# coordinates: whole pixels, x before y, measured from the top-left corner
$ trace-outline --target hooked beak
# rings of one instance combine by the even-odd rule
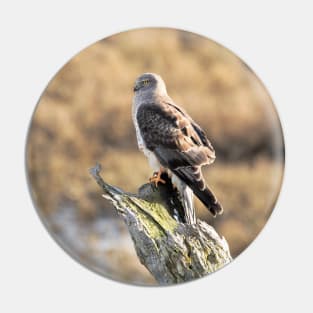
[[[133,90],[135,93],[138,89],[139,91],[139,86],[137,85],[135,85],[133,89]]]

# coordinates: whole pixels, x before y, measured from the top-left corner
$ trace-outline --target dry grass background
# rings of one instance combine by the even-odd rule
[[[90,228],[97,219],[118,220],[110,204],[100,197],[100,191],[88,174],[88,169],[99,161],[103,166],[105,180],[126,190],[135,192],[151,175],[146,159],[138,150],[131,118],[132,86],[137,76],[144,72],[156,72],[164,78],[169,93],[176,103],[181,104],[205,130],[216,150],[217,161],[205,170],[206,179],[221,201],[225,209],[224,215],[213,220],[197,200],[198,216],[215,226],[220,234],[228,240],[233,256],[237,256],[255,237],[263,227],[271,212],[279,191],[283,174],[284,148],[279,121],[271,100],[263,86],[250,69],[238,58],[225,48],[207,39],[190,33],[166,29],[146,29],[122,33],[98,42],[84,50],[69,61],[52,80],[43,94],[35,112],[29,134],[27,149],[27,166],[33,197],[38,209],[52,231],[62,240],[65,230],[71,227],[70,223],[80,223],[81,228],[90,230],[87,237],[81,238],[78,232],[76,240],[85,241],[85,248],[72,248],[73,240],[64,244],[80,259],[84,253],[84,263],[104,274],[127,282],[152,283],[151,277],[137,261],[129,240],[128,247],[115,251],[113,246],[100,255],[96,264],[91,252],[85,253],[94,240]],[[73,207],[75,219],[55,219],[55,214]],[[126,249],[133,259],[131,270],[125,264]],[[117,221],[120,232],[115,236],[129,236]],[[105,235],[98,234],[96,238],[106,241]],[[135,274],[129,276],[129,270]],[[118,245],[118,240],[113,244]]]

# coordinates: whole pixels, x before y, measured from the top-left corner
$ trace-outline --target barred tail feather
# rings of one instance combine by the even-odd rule
[[[214,217],[218,214],[222,214],[223,212],[223,208],[214,195],[211,190],[207,187],[203,190],[195,189],[194,192],[195,194],[203,204],[207,207]]]
[[[185,218],[187,223],[190,224],[196,224],[196,218],[195,211],[193,203],[193,191],[187,186],[185,186],[185,187],[182,194],[182,200],[185,212]]]
[[[172,171],[178,177],[190,188],[203,204],[207,207],[214,217],[218,214],[223,214],[223,209],[221,205],[211,190],[207,187],[203,178],[201,172],[198,168],[192,167],[187,167],[185,168],[178,168]]]

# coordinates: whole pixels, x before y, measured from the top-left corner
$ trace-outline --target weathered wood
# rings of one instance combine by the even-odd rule
[[[160,185],[156,188],[149,184],[140,187],[138,195],[130,194],[123,191],[104,182],[100,175],[101,167],[98,165],[89,171],[104,192],[103,196],[111,201],[119,214],[124,220],[127,225],[140,261],[151,273],[159,283],[165,285],[188,281],[218,270],[232,260],[226,240],[218,235],[214,228],[203,221],[197,220],[196,225],[188,225],[181,222],[183,218],[180,203],[169,181],[164,185]]]

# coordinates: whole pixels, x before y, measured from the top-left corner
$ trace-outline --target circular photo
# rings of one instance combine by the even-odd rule
[[[220,269],[234,260],[258,235],[270,216],[280,191],[284,169],[284,141],[279,118],[268,92],[249,66],[229,50],[213,41],[193,33],[169,28],[143,28],[120,33],[99,41],[80,52],[59,70],[49,83],[39,100],[30,125],[26,148],[26,168],[29,187],[34,204],[45,227],[62,248],[78,262],[105,277],[124,283],[148,286],[160,286],[177,284],[203,277]]]

